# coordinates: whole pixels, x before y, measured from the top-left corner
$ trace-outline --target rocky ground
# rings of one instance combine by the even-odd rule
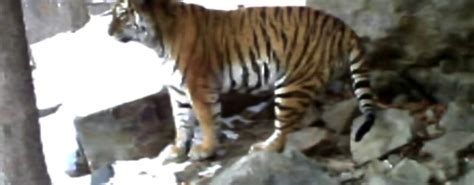
[[[420,1],[414,5],[412,1],[399,0],[377,0],[341,1],[310,0],[308,4],[325,9],[341,18],[367,39],[372,71],[371,81],[377,95],[380,109],[376,125],[362,142],[356,143],[350,141],[352,133],[360,124],[356,103],[351,94],[347,79],[333,82],[322,99],[325,105],[319,112],[312,110],[305,122],[309,126],[291,136],[286,149],[281,153],[265,153],[247,154],[249,146],[256,141],[265,139],[272,130],[271,112],[266,111],[247,122],[223,124],[221,130],[222,147],[215,158],[205,161],[162,165],[166,146],[171,140],[172,129],[166,93],[154,94],[162,87],[154,83],[165,74],[156,72],[155,57],[136,44],[118,45],[105,35],[106,19],[96,22],[93,30],[80,30],[69,39],[64,35],[57,36],[61,43],[43,43],[32,47],[33,55],[39,60],[35,75],[35,85],[40,107],[53,107],[58,104],[62,104],[57,113],[42,119],[43,142],[49,169],[54,181],[65,168],[50,164],[58,162],[59,148],[74,148],[57,140],[72,140],[75,128],[87,158],[76,158],[77,176],[86,174],[91,166],[93,173],[79,178],[70,178],[57,184],[72,184],[75,179],[82,179],[77,184],[87,184],[91,177],[93,185],[109,179],[108,184],[200,184],[220,185],[225,184],[277,185],[298,184],[366,184],[373,185],[424,184],[469,185],[474,183],[474,55],[472,13],[470,0],[459,0],[452,4],[441,1]],[[248,102],[260,102],[254,99],[245,100],[228,98],[228,112],[237,112]],[[63,56],[56,56],[49,51],[55,44],[63,48],[57,48]],[[58,128],[65,125],[73,126],[72,119],[77,116],[72,129],[58,132]],[[85,51],[95,59],[81,53],[76,51]],[[57,118],[65,112],[69,117]],[[98,44],[90,45],[91,38]],[[316,116],[322,120],[313,121]]]
[[[113,163],[112,167],[115,171],[115,176],[110,179],[109,184],[128,184],[132,182],[142,182],[146,184],[197,184],[201,185],[240,184],[265,185],[312,184],[368,184],[372,185],[389,184],[450,184],[465,185],[472,184],[474,169],[474,129],[474,105],[466,102],[452,102],[447,105],[441,104],[432,104],[425,101],[411,102],[401,105],[392,105],[380,104],[377,122],[370,133],[359,143],[351,142],[350,138],[353,131],[360,125],[362,118],[358,117],[356,101],[348,95],[329,94],[329,104],[323,107],[322,120],[310,122],[308,127],[301,130],[291,136],[284,151],[280,153],[263,153],[247,154],[249,146],[256,141],[265,139],[272,131],[271,114],[265,113],[261,114],[251,123],[224,124],[221,129],[222,136],[222,146],[216,157],[206,161],[162,165],[163,159],[167,152],[165,148],[158,157],[158,152],[144,156],[136,157],[137,161],[122,161],[134,155],[123,153],[132,149],[143,150],[144,146],[133,142],[120,142],[127,147],[108,149],[122,155],[120,160]],[[162,142],[151,147],[163,148],[171,138],[162,133],[173,128],[163,128],[159,131],[155,130],[153,138]],[[89,133],[85,148],[86,152],[94,145],[103,146],[104,140],[98,141]],[[142,131],[130,132],[124,131],[129,138],[143,137]],[[155,102],[168,98],[162,93],[156,96]],[[126,103],[117,109],[130,110]],[[156,124],[166,118],[153,118]],[[130,128],[130,123],[118,127]],[[161,104],[157,110],[169,105]],[[107,161],[114,162],[113,156]],[[76,126],[86,123],[76,122]],[[138,125],[147,121],[141,120]],[[129,115],[136,115],[131,111]],[[102,113],[100,117],[108,114]]]

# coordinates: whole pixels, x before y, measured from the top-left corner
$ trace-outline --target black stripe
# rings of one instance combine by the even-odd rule
[[[305,56],[306,56],[310,41],[307,36],[305,36],[304,41],[303,49],[301,53],[300,54],[300,55],[296,61],[294,69],[295,70],[300,69],[298,68],[302,65],[303,61],[302,61]]]
[[[361,107],[367,108],[372,107],[373,107],[373,103],[364,103]]]
[[[224,61],[221,61],[224,59],[223,52],[221,49],[222,48],[218,48],[217,50],[216,48],[217,60],[218,61],[214,61],[219,65],[219,69],[221,73],[223,73],[225,69]],[[218,46],[217,42],[215,45],[216,46]]]
[[[178,87],[173,86],[169,86],[167,87],[174,91],[180,95],[185,96],[186,95],[185,92],[180,89],[176,88]]]
[[[293,8],[294,7],[289,7],[285,10],[287,10],[287,17],[290,18],[292,14]]]
[[[189,66],[186,65],[184,68],[184,71],[183,69],[181,76],[182,74],[181,83],[180,81],[180,86],[183,86],[184,85],[186,81],[186,77]]]
[[[265,26],[261,24],[260,23],[260,27],[264,38],[266,48],[266,52],[267,56],[270,56],[272,51],[273,51],[272,47],[271,46],[271,40],[269,36]]]
[[[310,98],[310,95],[307,94],[303,92],[299,91],[291,91],[293,92],[288,92],[279,94],[275,94],[275,98]]]
[[[288,38],[285,32],[286,31],[282,31],[280,35],[281,35],[281,38],[283,42],[283,46],[285,52],[288,46]]]
[[[279,31],[277,27],[274,23],[275,22],[270,22],[269,25],[270,23],[270,27],[273,31],[274,35],[278,35],[279,33]]]
[[[331,61],[332,58],[333,60],[333,47],[335,43],[335,41],[337,37],[336,32],[332,31],[330,35],[328,46],[327,49],[329,50],[327,51],[329,55],[328,59]],[[334,30],[335,30],[335,28],[336,24],[335,19],[331,19],[333,20],[332,23],[333,23],[331,28],[329,29]]]
[[[308,67],[306,66],[309,65],[310,62],[315,62],[314,57],[318,48],[318,45],[316,44],[314,44],[312,48],[311,48],[309,52],[306,56],[307,56],[306,60],[299,62],[298,65],[300,65],[304,67]]]
[[[263,22],[266,22],[267,20],[267,16],[266,11],[267,9],[266,8],[262,8],[261,10],[260,8],[260,16]]]
[[[242,74],[241,78],[242,82],[242,86],[245,88],[248,88],[249,77],[249,73],[248,69],[246,65],[245,59],[241,50],[241,48],[237,41],[235,42],[234,43],[234,49],[236,50],[238,58],[239,58],[240,63],[242,70]]]
[[[289,111],[291,112],[296,111],[296,108],[283,105],[282,105],[279,103],[275,102],[274,105],[274,106],[282,111]]]
[[[307,16],[310,16],[314,17],[313,23],[312,21],[311,23],[309,33],[311,35],[315,35],[318,28],[317,23],[318,19],[320,15],[319,11],[314,11],[309,13],[313,13],[311,16],[311,14]]]
[[[259,89],[261,86],[262,80],[262,76],[260,72],[260,68],[256,60],[254,52],[250,49],[249,52],[250,60],[253,71],[257,76],[257,82],[254,87],[250,88],[249,91],[249,92],[254,90],[255,89]]]
[[[173,67],[173,73],[176,72],[176,69],[177,71],[180,64],[181,60],[180,61],[180,56],[179,53],[176,59],[176,61]]]
[[[304,15],[306,8],[304,7],[299,7],[298,10],[299,18],[301,22],[301,19],[305,18],[304,17]]]
[[[274,51],[273,51],[271,56],[272,56],[276,66],[276,70],[275,72],[277,75],[280,71],[281,61],[279,57],[278,57]]]
[[[279,7],[275,7],[274,10],[275,10],[274,13],[274,17],[276,18],[280,18],[281,16],[281,8]]]
[[[359,74],[366,73],[369,71],[367,69],[359,68],[358,69],[352,70],[351,71],[352,74]]]
[[[225,51],[226,51],[225,55],[226,57],[226,61],[228,66],[229,74],[229,79],[231,80],[231,84],[229,85],[231,85],[230,89],[234,89],[236,85],[235,79],[233,77],[233,69],[232,62],[230,54],[230,49],[228,44],[226,44]]]
[[[370,87],[370,81],[368,80],[361,80],[356,83],[354,83],[353,88],[356,89]]]
[[[335,48],[337,53],[341,53],[342,49],[342,42],[344,34],[344,25],[342,21],[340,19],[336,18],[335,24],[336,22],[335,31],[336,29],[336,34],[335,34],[337,38],[335,42],[336,42],[336,48]]]
[[[257,34],[255,29],[253,29],[253,42],[254,46],[252,46],[256,48],[257,57],[260,59],[261,58],[260,49],[260,45],[259,43]]]
[[[363,100],[361,99],[370,100],[374,97],[369,93],[365,93],[367,94],[364,94],[359,97],[356,98],[359,100]]]
[[[263,73],[265,84],[268,84],[269,80],[269,76],[270,74],[268,65],[265,61],[263,64]]]
[[[299,26],[297,26],[292,39],[293,39],[291,45],[289,49],[291,50],[295,49],[296,43],[298,39],[299,35]],[[286,64],[286,68],[288,68],[288,66],[292,57],[293,53],[294,52],[290,51],[287,57],[285,62]]]
[[[190,103],[185,103],[177,101],[176,101],[178,105],[179,108],[183,108],[192,109],[192,107]]]

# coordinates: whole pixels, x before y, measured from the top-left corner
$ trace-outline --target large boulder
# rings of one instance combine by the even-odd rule
[[[172,142],[174,135],[174,126],[170,117],[171,113],[168,96],[165,92],[154,95],[102,111],[83,117],[79,117],[75,119],[75,124],[78,140],[82,148],[92,170],[96,170],[112,163],[118,160],[131,160],[157,156],[162,149],[167,145]]]
[[[261,152],[257,152],[243,157],[234,163],[229,167],[225,169],[211,180],[210,185],[239,185],[243,184],[250,185],[288,185],[292,184],[305,185],[333,185],[338,184],[338,182],[330,178],[328,174],[324,172],[322,167],[317,165],[312,161],[301,154],[296,152],[289,152],[285,154]]]

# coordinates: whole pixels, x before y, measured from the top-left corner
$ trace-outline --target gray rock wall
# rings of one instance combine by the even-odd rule
[[[88,9],[84,0],[22,0],[23,7],[23,11],[25,24],[28,40],[30,44],[37,42],[61,32],[74,31],[80,28],[89,21]]]
[[[474,13],[473,9],[474,1],[468,0],[447,1],[443,0],[420,0],[416,1],[408,0],[307,0],[307,5],[321,9],[338,17],[352,27],[361,36],[366,38],[371,66],[375,69],[384,70],[381,74],[392,71],[396,75],[383,77],[388,81],[407,81],[405,83],[412,84],[412,87],[402,86],[398,89],[390,90],[392,94],[402,94],[409,89],[417,89],[418,99],[420,94],[425,98],[438,102],[446,103],[455,100],[467,100],[474,102],[471,94],[473,84],[466,77],[472,78],[474,70]],[[379,97],[388,97],[378,91]],[[426,78],[419,78],[427,74],[431,74]],[[451,79],[442,81],[432,79]],[[375,75],[379,80],[381,75]]]
[[[451,62],[457,64],[466,62],[465,60],[474,61],[474,56],[472,52],[474,48],[472,44],[474,40],[474,11],[471,10],[474,5],[474,1],[468,0],[445,1],[443,0],[420,0],[418,1],[406,0],[309,0],[306,3],[310,6],[322,9],[340,18],[356,30],[359,35],[369,38],[375,44],[380,56],[374,56],[379,60],[375,61],[379,66],[390,67],[385,60],[388,58],[398,59],[395,64],[418,64],[416,65],[425,64],[432,65],[445,60],[454,60]],[[457,70],[465,70],[464,66],[460,66]],[[474,71],[471,66],[470,71]]]

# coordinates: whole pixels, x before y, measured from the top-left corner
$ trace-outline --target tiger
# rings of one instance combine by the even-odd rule
[[[176,133],[168,159],[187,158],[193,160],[203,160],[214,156],[219,145],[216,120],[221,114],[220,98],[223,93],[234,92],[256,95],[263,93],[271,93],[274,113],[274,129],[269,137],[250,146],[249,153],[262,151],[277,152],[284,150],[287,137],[296,130],[301,119],[316,96],[321,94],[331,80],[344,71],[349,72],[352,82],[353,92],[358,100],[359,109],[364,119],[362,125],[357,128],[353,138],[358,143],[369,132],[376,119],[374,99],[370,84],[368,62],[361,38],[347,25],[341,20],[321,10],[303,6],[243,7],[233,10],[220,10],[208,9],[199,5],[186,3],[176,0],[118,0],[111,10],[112,19],[109,25],[108,34],[121,42],[138,42],[154,50],[160,58],[173,67],[167,87],[169,93],[175,125]],[[192,144],[194,125],[190,120],[193,114],[202,133],[202,142]]]

